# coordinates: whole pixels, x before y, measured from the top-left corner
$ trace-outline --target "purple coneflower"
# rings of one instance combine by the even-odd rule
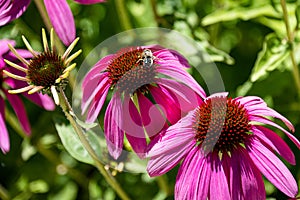
[[[120,50],[118,53],[106,56],[95,65],[86,76],[82,85],[83,94],[82,105],[82,113],[87,112],[87,122],[94,122],[99,114],[101,110],[110,88],[115,90],[106,110],[104,118],[104,132],[110,153],[116,160],[122,152],[124,134],[135,152],[143,158],[147,145],[146,137],[152,138],[163,128],[167,126],[166,120],[172,124],[178,121],[183,113],[189,111],[197,106],[199,96],[205,99],[205,94],[203,90],[189,74],[184,69],[189,66],[187,60],[177,52],[157,45],[151,45],[153,46],[131,47]]]
[[[247,97],[239,97],[234,99],[228,98],[226,93],[218,93],[205,99],[199,106],[184,117],[175,124],[169,127],[149,152],[148,156],[151,157],[147,169],[151,176],[158,176],[167,172],[183,160],[178,172],[175,188],[175,199],[195,199],[199,200],[214,199],[265,199],[266,197],[263,180],[261,174],[262,173],[268,180],[289,197],[296,197],[298,190],[297,183],[288,169],[278,157],[273,153],[276,152],[291,164],[295,165],[295,158],[293,153],[286,143],[274,132],[262,124],[264,124],[280,129],[300,148],[300,143],[294,136],[280,126],[273,122],[268,117],[272,117],[280,119],[291,131],[295,131],[293,125],[284,117],[277,112],[267,106],[265,102],[258,97],[251,96]]]
[[[21,125],[21,127],[26,134],[29,135],[31,131],[25,108],[20,97],[17,95],[13,95],[8,92],[9,89],[20,87],[23,87],[27,84],[22,81],[16,80],[9,77],[4,74],[3,69],[11,73],[14,73],[20,76],[24,76],[25,74],[19,71],[12,68],[7,67],[4,59],[8,61],[17,63],[17,64],[26,68],[22,63],[19,63],[17,58],[9,51],[8,44],[14,47],[15,42],[11,40],[0,40],[0,147],[3,153],[8,152],[10,148],[9,137],[6,127],[5,122],[5,100],[9,103],[13,109]],[[54,110],[55,106],[51,98],[46,95],[39,94],[29,95],[25,93],[23,95],[30,100],[40,106],[47,110]],[[16,52],[25,59],[28,59],[32,57],[31,53],[28,51],[20,49],[16,49]]]
[[[44,51],[39,53],[33,50],[31,46],[24,36],[22,36],[23,41],[28,49],[32,55],[32,57],[29,61],[27,60],[15,50],[13,46],[8,45],[10,49],[13,53],[24,65],[19,65],[15,63],[8,60],[4,60],[7,64],[16,69],[23,72],[25,76],[21,76],[10,72],[6,70],[3,71],[6,75],[17,80],[24,81],[29,85],[17,89],[9,90],[10,93],[15,94],[24,92],[28,92],[28,94],[32,94],[40,91],[43,93],[52,94],[55,102],[58,106],[59,100],[57,90],[65,85],[68,77],[71,70],[75,68],[76,63],[70,65],[71,61],[77,57],[81,52],[81,50],[79,50],[69,57],[69,55],[75,46],[79,39],[80,38],[75,39],[72,43],[67,49],[63,55],[59,55],[56,50],[53,43],[53,29],[51,29],[50,36],[50,48],[47,41],[46,34],[44,29],[42,29],[42,34]],[[22,66],[25,65],[26,67]]]

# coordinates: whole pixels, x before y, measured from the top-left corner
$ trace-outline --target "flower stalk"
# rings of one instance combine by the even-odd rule
[[[62,88],[60,88],[60,90],[58,94],[59,96],[60,107],[61,107],[66,117],[67,118],[74,129],[74,130],[78,136],[82,144],[94,161],[95,165],[98,170],[103,176],[108,184],[113,188],[120,197],[120,198],[124,200],[128,200],[130,199],[126,193],[121,187],[114,177],[113,177],[109,171],[105,169],[104,165],[99,160],[94,150],[87,139],[83,130],[76,122],[75,117],[73,114],[73,110],[68,101]]]
[[[290,28],[288,13],[287,9],[286,2],[285,0],[280,0],[283,13],[284,19],[287,35],[288,42],[290,46],[290,56],[293,68],[293,69],[292,73],[294,78],[297,90],[298,96],[300,99],[300,81],[299,70],[296,62],[294,49],[294,45],[293,43],[294,39],[293,34]]]

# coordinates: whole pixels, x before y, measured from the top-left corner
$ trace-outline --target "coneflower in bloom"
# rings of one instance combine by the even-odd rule
[[[75,39],[71,45],[67,49],[63,55],[59,55],[53,45],[53,29],[51,30],[50,35],[50,48],[47,41],[46,34],[44,29],[42,29],[42,34],[44,50],[43,52],[39,53],[33,50],[29,43],[23,35],[22,37],[23,41],[33,57],[29,61],[24,58],[16,51],[12,45],[8,44],[10,49],[13,53],[26,67],[7,60],[4,61],[12,67],[20,71],[24,72],[25,76],[21,76],[17,74],[4,70],[4,74],[14,79],[26,82],[29,85],[17,89],[9,90],[9,93],[14,94],[20,93],[28,91],[28,94],[32,94],[40,91],[43,93],[52,94],[55,102],[58,106],[59,100],[57,92],[58,87],[60,87],[66,84],[67,79],[71,70],[75,68],[76,64],[75,63],[70,65],[71,61],[77,57],[81,52],[81,50],[79,50],[75,53],[69,57],[68,57],[70,53],[75,46],[79,39],[80,38]]]
[[[22,63],[19,63],[18,59],[9,51],[8,44],[15,46],[15,41],[9,40],[0,40],[0,148],[4,154],[9,151],[10,147],[9,137],[5,123],[5,103],[7,102],[13,109],[20,123],[21,127],[28,136],[31,132],[29,121],[27,117],[26,111],[21,98],[17,95],[13,95],[8,92],[8,90],[18,87],[23,87],[27,84],[22,81],[16,80],[9,77],[4,74],[3,69],[11,73],[14,73],[20,76],[25,76],[24,72],[19,71],[12,68],[8,67],[4,61],[4,59],[17,64],[26,68]],[[46,95],[38,94],[29,95],[26,93],[21,94],[43,108],[47,110],[54,110],[55,105],[51,98]],[[16,52],[26,60],[31,58],[32,56],[30,52],[26,50],[20,49],[16,49]]]
[[[82,105],[82,114],[86,113],[87,122],[94,122],[99,114],[102,108],[110,88],[115,90],[106,110],[104,118],[104,132],[110,154],[116,159],[121,155],[123,144],[124,134],[138,156],[143,157],[147,146],[146,138],[152,138],[163,128],[167,126],[166,120],[172,124],[178,121],[183,113],[186,113],[198,105],[198,98],[205,98],[205,92],[185,70],[189,66],[187,60],[177,52],[157,45],[152,46],[130,47],[122,49],[115,54],[109,55],[101,59],[87,74],[83,81],[82,88],[83,92]],[[159,104],[159,107],[153,104]]]
[[[295,131],[293,125],[284,117],[274,110],[268,107],[262,99],[254,96],[244,97],[240,97],[233,99],[227,97],[227,93],[217,93],[205,99],[199,106],[166,130],[164,134],[148,153],[150,160],[148,164],[147,170],[150,176],[158,176],[167,172],[183,160],[177,175],[175,189],[175,199],[195,199],[199,200],[214,199],[266,199],[262,173],[268,180],[289,197],[295,197],[298,192],[298,187],[296,182],[289,170],[284,164],[275,154],[275,152],[281,156],[291,164],[295,165],[295,158],[293,153],[287,144],[273,131],[262,125],[268,125],[276,128],[284,132],[300,149],[300,143],[293,135],[280,126],[269,119],[269,117],[279,118],[291,131]]]

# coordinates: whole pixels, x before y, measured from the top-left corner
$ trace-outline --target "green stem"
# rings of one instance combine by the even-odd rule
[[[158,176],[156,179],[159,187],[168,197],[170,194],[170,190],[168,184],[167,179],[165,175],[161,175],[163,176]]]
[[[132,29],[132,27],[129,19],[124,0],[119,0],[115,1],[115,3],[117,11],[118,16],[119,14],[119,19],[122,26],[123,30],[128,30]]]
[[[9,200],[10,198],[7,190],[1,185],[0,186],[0,199],[5,200]]]
[[[72,108],[69,103],[62,88],[60,88],[59,95],[60,105],[65,115],[74,129],[80,140],[87,151],[94,161],[96,166],[99,171],[103,176],[107,182],[117,193],[120,197],[120,198],[124,200],[128,200],[130,199],[123,189],[121,187],[114,177],[113,177],[109,171],[105,169],[104,165],[99,160],[94,150],[91,146],[87,138],[86,137],[84,132],[80,126],[76,123],[75,116],[74,117]]]
[[[295,82],[297,90],[297,92],[300,99],[300,79],[299,68],[298,68],[294,54],[295,54],[294,50],[294,46],[293,41],[294,43],[294,37],[292,32],[290,28],[288,13],[287,9],[286,2],[285,0],[281,0],[281,5],[283,12],[284,19],[285,23],[288,40],[290,47],[291,47],[290,56],[292,62],[293,70],[293,75]]]

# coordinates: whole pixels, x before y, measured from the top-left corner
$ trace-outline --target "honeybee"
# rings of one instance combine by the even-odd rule
[[[144,67],[147,67],[148,68],[152,66],[154,61],[155,57],[150,49],[145,49],[142,54],[141,59],[140,59],[136,62],[142,62]]]

